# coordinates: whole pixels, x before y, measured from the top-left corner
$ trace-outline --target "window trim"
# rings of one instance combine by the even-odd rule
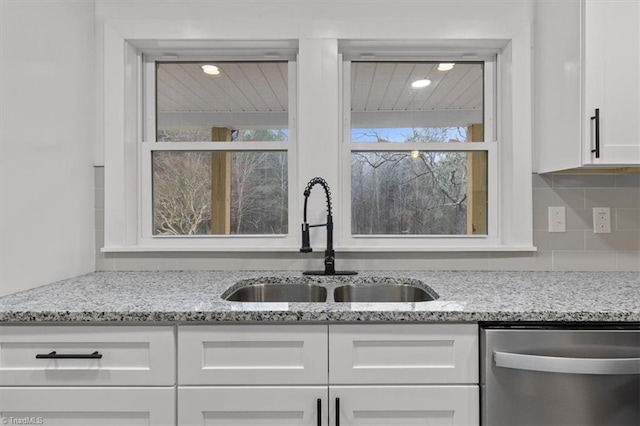
[[[239,234],[219,235],[215,234],[197,235],[153,235],[152,166],[152,156],[154,152],[167,151],[196,151],[219,152],[272,151],[287,153],[287,162],[288,182],[292,182],[291,178],[295,177],[297,138],[295,113],[296,101],[296,58],[285,58],[280,61],[287,61],[288,95],[288,128],[289,136],[287,141],[279,142],[258,141],[237,143],[238,142],[157,142],[156,127],[156,63],[168,61],[160,56],[143,55],[143,100],[144,127],[140,141],[139,162],[140,199],[139,240],[141,245],[147,246],[166,245],[168,241],[177,248],[222,246],[226,249],[242,249],[248,245],[264,247],[272,246],[285,248],[295,244],[295,226],[297,215],[296,202],[291,185],[288,186],[287,197],[288,207],[287,212],[288,224],[286,234]],[[235,58],[230,60],[228,54],[213,51],[210,55],[189,56],[171,60],[171,62],[210,62],[239,61]],[[244,61],[257,62],[274,60],[258,55],[242,55]],[[221,61],[220,57],[228,58]]]
[[[147,241],[140,241],[138,176],[139,160],[140,100],[136,95],[139,84],[138,46],[144,51],[149,46],[156,46],[155,54],[166,51],[160,39],[150,43],[154,33],[144,38],[133,29],[125,31],[132,39],[120,34],[106,23],[103,28],[102,41],[104,60],[100,69],[102,101],[98,108],[98,146],[104,146],[105,182],[105,235],[103,252],[257,252],[265,251],[298,252],[300,231],[290,233],[286,242],[274,246],[273,239],[263,246],[250,238],[244,238],[246,242],[233,247],[210,244],[211,238],[191,238],[191,244],[172,244],[175,239]],[[476,238],[474,244],[456,243],[459,239],[451,238],[448,245],[418,244],[403,247],[375,246],[367,243],[360,246],[347,246],[340,239],[342,224],[336,222],[336,249],[345,252],[414,252],[437,251],[487,252],[492,251],[509,252],[534,251],[532,223],[532,159],[531,112],[532,108],[531,43],[531,24],[526,24],[516,33],[502,40],[466,40],[464,46],[496,47],[501,46],[496,65],[496,73],[501,83],[497,89],[497,132],[502,143],[498,157],[501,165],[498,174],[500,197],[498,205],[498,235],[496,243]],[[312,162],[305,147],[296,147],[295,156],[298,162],[296,174],[289,176],[289,183],[295,202],[289,206],[293,220],[288,224],[295,229],[301,217],[293,209],[301,210],[298,190],[305,185],[301,180],[310,172],[305,168]],[[339,40],[301,39],[274,43],[288,46],[305,47],[305,57],[296,60],[299,69],[303,63],[305,69],[317,61],[316,49],[338,44]],[[330,66],[334,59],[331,57],[320,73],[311,72],[312,76],[327,75],[330,82],[341,70],[340,62]],[[297,95],[321,94],[317,88],[311,88],[309,75],[301,85],[298,75]],[[341,167],[329,165],[326,172],[329,178],[340,180],[344,174]],[[326,161],[338,161],[343,144],[337,144],[335,154],[330,154]],[[305,116],[303,134],[309,137],[314,127]],[[302,109],[296,98],[296,110],[308,111],[310,99],[305,99]],[[319,103],[323,108],[330,107],[331,95]],[[194,40],[185,39],[175,43],[188,47]],[[334,182],[331,182],[337,200],[342,200]],[[342,102],[342,97],[336,89],[336,104]],[[335,113],[339,115],[343,107],[336,105]],[[211,40],[203,43],[208,46],[218,43]],[[324,114],[324,110],[314,106],[314,111]],[[323,115],[323,120],[331,118],[331,114]],[[234,42],[221,40],[226,46]],[[301,129],[296,127],[296,133],[300,135]],[[309,59],[309,48],[314,49]],[[335,135],[342,135],[338,128]],[[402,44],[401,40],[392,44]]]
[[[228,42],[220,49],[200,49],[191,55],[187,45],[175,48],[181,53],[168,59],[152,49],[138,49],[131,43],[121,39],[122,44],[117,43],[117,35],[109,33],[105,26],[105,57],[112,53],[110,47],[124,49],[122,69],[126,74],[120,76],[108,74],[105,61],[105,88],[116,82],[124,83],[125,108],[120,117],[110,119],[123,125],[125,153],[110,149],[110,145],[105,144],[105,164],[110,164],[105,169],[105,246],[102,252],[159,251],[289,251],[297,247],[298,200],[295,196],[297,185],[297,59],[290,42],[260,43],[260,51],[248,42]],[[287,153],[288,191],[288,225],[286,234],[265,235],[261,234],[239,235],[153,235],[152,186],[152,153],[159,151],[182,151],[186,150],[239,152],[244,151],[278,151]],[[155,61],[209,61],[213,59],[217,61],[287,61],[289,89],[288,94],[288,140],[281,142],[245,142],[241,143],[225,142],[156,142],[155,123]],[[107,180],[124,184],[122,192],[118,194],[107,193]],[[110,91],[105,90],[105,111],[113,111],[109,106]],[[105,116],[105,143],[110,137],[106,124],[111,120]],[[273,51],[281,48],[285,52],[275,59]],[[126,217],[111,221],[124,211]],[[117,159],[111,160],[113,154],[117,154]],[[111,232],[119,227],[118,232]],[[146,55],[147,50],[153,54]]]
[[[532,223],[531,184],[522,179],[530,179],[530,169],[517,167],[517,163],[520,159],[525,166],[531,158],[531,138],[527,136],[531,128],[530,115],[531,93],[524,90],[516,90],[518,83],[524,88],[531,88],[530,57],[525,49],[530,44],[530,32],[525,29],[513,39],[504,41],[499,48],[495,45],[479,48],[471,61],[484,61],[489,72],[485,76],[485,91],[492,90],[493,96],[484,96],[485,142],[469,144],[435,144],[351,143],[350,78],[350,63],[358,60],[367,62],[384,61],[463,61],[468,54],[455,49],[448,51],[430,43],[407,46],[397,42],[398,50],[393,48],[394,42],[388,41],[381,44],[380,55],[376,51],[377,41],[341,42],[344,47],[340,70],[341,133],[340,154],[340,182],[346,190],[341,191],[339,213],[342,217],[338,242],[342,251],[387,251],[391,252],[456,251],[533,251],[531,226],[523,227],[523,223]],[[471,151],[486,151],[488,160],[488,235],[351,235],[351,153],[355,151],[379,150],[408,151],[414,149],[444,151],[458,150]],[[522,151],[515,145],[514,136],[515,120],[522,131]],[[515,151],[526,154],[517,160]],[[501,179],[502,176],[512,176],[517,179]],[[520,184],[526,183],[517,191],[516,181]],[[515,73],[511,67],[517,67],[521,74]],[[507,196],[513,196],[516,200],[512,201]]]
[[[451,144],[433,143],[351,142],[351,63],[359,62],[465,62],[464,59],[445,54],[434,57],[428,54],[388,57],[376,55],[374,59],[367,57],[359,59],[352,52],[353,59],[342,59],[341,87],[342,137],[340,151],[341,177],[340,182],[342,196],[339,211],[341,218],[340,248],[357,251],[362,250],[366,247],[375,247],[381,249],[423,251],[425,246],[432,247],[451,248],[463,246],[471,248],[499,244],[497,209],[499,194],[497,177],[499,165],[498,161],[499,143],[496,136],[495,119],[495,100],[497,96],[496,75],[496,55],[484,55],[468,62],[482,62],[484,66],[484,95],[483,104],[484,142]],[[449,152],[453,151],[486,152],[488,164],[487,189],[488,194],[487,205],[487,235],[400,235],[394,234],[352,235],[351,230],[351,157],[353,152],[382,151],[395,151],[399,152],[412,150]]]

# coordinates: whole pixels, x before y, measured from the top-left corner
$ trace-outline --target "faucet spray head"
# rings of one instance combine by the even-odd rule
[[[312,247],[310,245],[310,241],[309,224],[305,222],[305,223],[302,224],[302,247],[300,248],[300,252],[305,253],[309,253],[313,251]]]

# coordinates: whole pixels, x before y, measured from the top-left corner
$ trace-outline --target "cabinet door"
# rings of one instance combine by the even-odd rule
[[[355,386],[331,386],[329,396],[331,405],[330,426],[372,426],[376,425],[397,426],[413,425],[430,426],[471,426],[479,424],[479,393],[478,386]]]
[[[327,387],[323,386],[316,387],[178,387],[178,425],[183,426],[203,426],[207,425],[242,426],[314,426],[327,425],[328,411],[327,402]]]
[[[588,0],[585,4],[585,110],[583,138],[585,142],[583,156],[584,164],[640,164],[640,1]],[[595,115],[595,109],[599,109],[599,138],[600,146],[599,159],[590,151],[595,148],[595,121],[589,118]]]
[[[105,426],[135,426],[140,425],[169,426],[175,424],[175,388],[101,388],[15,387],[13,388],[0,388],[0,418],[4,424],[32,424],[78,426],[96,425]]]

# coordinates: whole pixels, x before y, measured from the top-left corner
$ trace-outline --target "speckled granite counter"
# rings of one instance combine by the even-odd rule
[[[99,272],[70,279],[0,298],[0,322],[185,322],[308,321],[312,322],[389,321],[466,322],[487,321],[630,322],[640,322],[640,272],[506,272],[450,271],[386,271],[364,272],[355,277],[303,277],[296,271],[153,271],[149,272]],[[434,291],[440,296],[436,301],[413,303],[250,303],[224,301],[221,297],[230,287],[243,285],[237,282],[270,276],[289,282],[310,281],[328,285],[330,292],[335,285],[356,281],[360,286],[382,277],[390,280],[419,279],[427,291]]]

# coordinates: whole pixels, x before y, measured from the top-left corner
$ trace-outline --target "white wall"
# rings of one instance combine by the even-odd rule
[[[95,80],[94,59],[94,2],[89,0],[79,1],[24,1],[0,0],[0,232],[0,296],[94,270],[94,177],[93,173]]]

